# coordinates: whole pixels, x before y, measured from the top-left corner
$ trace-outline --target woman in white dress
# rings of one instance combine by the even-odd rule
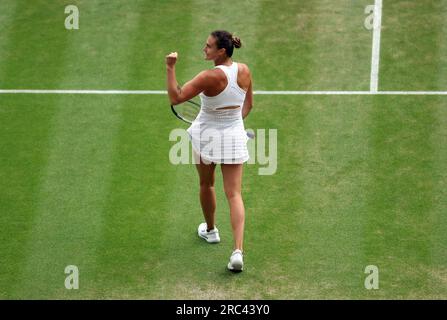
[[[199,225],[198,235],[210,243],[216,243],[220,242],[219,232],[215,224],[216,199],[214,186],[215,178],[214,172],[217,164],[221,164],[225,193],[229,203],[234,243],[233,253],[227,266],[230,271],[243,271],[243,240],[245,216],[245,211],[241,193],[243,163],[248,160],[247,139],[243,121],[252,108],[253,98],[251,73],[249,69],[245,64],[232,62],[233,49],[242,47],[240,39],[225,31],[219,30],[211,33],[207,40],[204,49],[205,59],[214,61],[215,68],[201,72],[181,88],[176,81],[175,66],[178,56],[175,51],[166,56],[168,93],[171,104],[179,104],[199,95],[201,99],[201,110],[196,119],[188,130],[190,135],[194,152],[198,160],[196,165],[200,180],[200,200],[204,217],[206,222]]]

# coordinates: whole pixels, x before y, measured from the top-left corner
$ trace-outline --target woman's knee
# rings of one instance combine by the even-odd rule
[[[241,193],[240,190],[234,189],[225,189],[225,194],[228,200],[235,199],[235,198],[239,198],[241,197]]]
[[[202,180],[201,178],[200,183],[200,188],[214,188],[214,180]]]

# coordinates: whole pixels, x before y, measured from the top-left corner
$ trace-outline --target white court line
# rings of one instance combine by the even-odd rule
[[[374,22],[373,35],[372,58],[371,65],[371,69],[370,90],[372,92],[378,92],[379,73],[380,51],[381,34],[382,16],[382,0],[375,0],[374,17],[373,24]]]
[[[101,94],[106,95],[111,94],[109,95],[122,94],[167,94],[167,91],[163,90],[56,90],[22,89],[0,89],[0,94]]]
[[[0,94],[88,94],[111,95],[117,95],[121,94],[128,95],[167,95],[167,91],[163,90],[46,90],[24,89],[0,89]],[[379,91],[375,92],[367,91],[254,91],[254,94],[261,95],[447,95],[447,91]]]
[[[375,92],[367,91],[256,91],[253,93],[260,95],[447,95],[447,91],[379,91]]]

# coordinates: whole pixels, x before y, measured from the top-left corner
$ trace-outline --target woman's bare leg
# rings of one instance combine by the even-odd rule
[[[230,209],[231,222],[234,240],[234,248],[243,251],[243,240],[245,217],[245,211],[241,193],[241,189],[243,168],[243,164],[222,164],[221,167],[224,183],[224,188],[227,199],[229,203]]]
[[[216,165],[214,163],[206,164],[204,164],[201,160],[200,163],[195,165],[199,174],[200,184],[200,200],[203,214],[209,230],[214,228],[215,224],[216,198],[214,184],[215,180],[215,176],[214,174]]]

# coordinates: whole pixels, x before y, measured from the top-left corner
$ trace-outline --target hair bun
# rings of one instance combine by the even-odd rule
[[[241,41],[239,37],[232,37],[232,42],[235,48],[241,48],[242,46],[242,45]]]

